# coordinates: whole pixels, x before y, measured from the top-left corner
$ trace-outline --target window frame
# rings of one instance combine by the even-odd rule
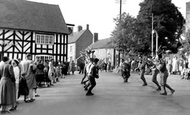
[[[41,34],[37,33],[35,36],[36,38],[35,39],[35,43],[39,45],[53,45],[55,41],[54,42],[55,36],[55,35]]]

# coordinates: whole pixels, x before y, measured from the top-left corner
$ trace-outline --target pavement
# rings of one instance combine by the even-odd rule
[[[97,86],[93,90],[94,96],[86,96],[83,87],[80,83],[83,75],[77,73],[74,75],[69,75],[64,79],[62,79],[51,87],[47,88],[39,88],[38,91],[41,97],[36,97],[36,100],[32,103],[24,103],[22,96],[19,100],[19,104],[16,111],[15,111],[10,114],[15,115],[190,115],[190,80],[181,80],[179,76],[173,75],[169,76],[168,81],[169,85],[177,91],[170,97],[170,91],[168,91],[168,95],[166,96],[159,95],[160,92],[156,91],[156,86],[151,81],[151,76],[147,75],[145,76],[147,80],[148,86],[142,86],[142,82],[138,74],[132,73],[128,83],[124,83],[122,78],[119,73],[113,72],[100,72],[100,77],[97,81]]]

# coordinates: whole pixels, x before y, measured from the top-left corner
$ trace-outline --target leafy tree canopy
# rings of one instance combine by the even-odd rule
[[[138,17],[137,15],[137,20],[140,20],[138,21],[147,25],[147,29],[142,31],[145,31],[151,34],[143,36],[143,39],[147,39],[147,41],[150,41],[151,36],[152,18],[153,16],[153,29],[157,31],[158,33],[159,38],[158,42],[159,46],[165,47],[166,49],[170,50],[174,53],[177,53],[178,49],[181,45],[180,41],[179,43],[180,35],[182,34],[185,21],[181,13],[178,9],[171,1],[172,0],[144,0],[144,1],[140,3],[140,9]]]
[[[131,50],[134,46],[135,48],[135,41],[133,39],[134,35],[134,31],[136,20],[136,19],[128,14],[124,13],[123,13],[121,17],[121,20],[119,17],[115,19],[114,20],[116,24],[115,30],[112,33],[113,38],[116,38],[112,40],[115,45],[116,49],[127,51]]]
[[[153,20],[153,29],[157,31],[159,37],[158,42],[159,46],[163,46],[166,50],[170,50],[174,53],[177,53],[178,49],[181,45],[180,40],[180,36],[182,33],[184,29],[184,25],[185,21],[182,15],[176,6],[172,3],[171,4],[171,0],[145,0],[139,4],[140,6],[140,10],[138,15],[137,18],[135,18],[125,13],[122,14],[121,19],[119,17],[115,19],[114,19],[116,26],[113,32],[112,33],[113,38],[114,36],[114,41],[115,47],[124,50],[132,50],[136,52],[143,53],[150,53],[151,51],[151,43],[152,23],[152,18]],[[154,44],[154,50],[155,48],[155,42]]]

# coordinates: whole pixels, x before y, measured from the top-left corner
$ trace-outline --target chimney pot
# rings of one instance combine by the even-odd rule
[[[87,30],[89,30],[89,24],[87,24],[86,27]]]
[[[80,24],[78,27],[78,31],[79,33],[82,29],[82,26]]]
[[[94,43],[98,41],[98,33],[94,33],[93,42]]]

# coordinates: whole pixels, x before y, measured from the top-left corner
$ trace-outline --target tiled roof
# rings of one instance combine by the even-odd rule
[[[87,48],[92,49],[99,49],[110,48],[114,48],[114,46],[113,46],[111,41],[112,39],[113,38],[109,38],[105,39],[99,40],[98,41],[92,44]]]
[[[69,32],[64,19],[62,15],[61,11],[58,5],[54,5],[41,3],[28,1],[24,0],[0,0],[0,28],[20,29],[24,30],[41,31],[49,32],[62,33],[68,34]]]
[[[83,34],[86,30],[82,30],[78,32],[75,32],[72,34],[68,36],[68,43],[75,43]]]

